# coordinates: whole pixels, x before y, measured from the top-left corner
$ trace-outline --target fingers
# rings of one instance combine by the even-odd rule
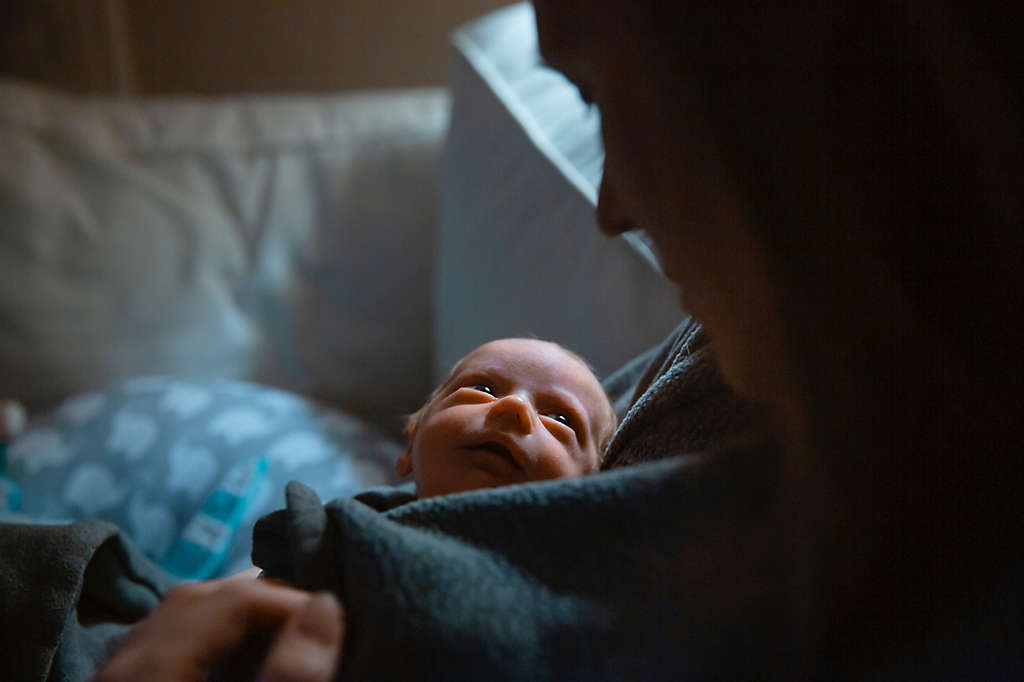
[[[260,578],[261,569],[258,567],[252,567],[222,579],[223,580],[251,580]],[[292,587],[290,583],[282,579],[263,576],[260,581],[265,584],[276,585],[286,587]]]
[[[340,657],[345,628],[343,609],[335,597],[329,593],[323,592],[312,596],[304,607],[292,616],[279,631],[265,660],[259,682],[327,682],[332,679]]]
[[[214,656],[228,650],[242,639],[246,633],[276,628],[304,606],[309,597],[308,593],[297,589],[263,581],[236,578],[219,581],[211,592],[197,593],[202,605],[189,604],[191,594],[183,599],[183,610],[189,609],[186,615],[167,625],[176,631],[172,634],[192,650],[201,651],[208,656]]]
[[[236,580],[255,579],[259,576],[261,569],[255,566],[239,572],[225,578],[222,580]]]
[[[227,579],[182,585],[168,592],[156,610],[145,619],[136,625],[98,679],[107,680],[165,680],[177,682],[205,680],[211,665],[236,647],[250,632],[271,631],[303,611],[311,599],[307,592],[258,580],[234,577]]]

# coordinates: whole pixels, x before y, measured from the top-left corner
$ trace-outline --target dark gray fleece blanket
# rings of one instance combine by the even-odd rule
[[[321,504],[312,491],[298,483],[288,485],[288,508],[264,518],[256,529],[254,559],[270,576],[286,579],[308,589],[330,589],[340,594],[347,612],[348,631],[339,679],[525,680],[730,679],[790,678],[796,671],[786,666],[799,659],[800,627],[784,542],[772,521],[779,460],[769,449],[709,457],[682,457],[577,479],[475,492],[411,502],[389,509],[396,496],[368,495]]]
[[[29,525],[17,523],[0,523],[0,650],[0,681],[45,680],[75,681],[88,679],[116,641],[131,625],[146,615],[172,583],[169,577],[137,551],[115,526],[101,521],[87,521],[57,525]]]

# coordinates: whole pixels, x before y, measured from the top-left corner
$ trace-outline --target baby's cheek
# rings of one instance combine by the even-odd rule
[[[535,480],[547,480],[579,476],[585,473],[581,459],[573,456],[570,450],[558,448],[560,450],[550,452],[537,463]]]

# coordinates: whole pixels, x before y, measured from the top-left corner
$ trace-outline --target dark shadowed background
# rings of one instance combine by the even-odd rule
[[[35,80],[78,91],[133,93],[221,93],[266,91],[330,91],[444,84],[448,54],[448,34],[454,26],[506,3],[502,0],[174,0],[6,0],[0,4],[0,74]]]

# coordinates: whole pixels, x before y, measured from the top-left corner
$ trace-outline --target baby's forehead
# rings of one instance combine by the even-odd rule
[[[533,339],[510,338],[488,342],[478,347],[465,356],[456,367],[454,371],[491,367],[524,372],[560,369],[578,370],[592,377],[592,372],[582,359],[556,343]]]
[[[598,379],[580,357],[556,343],[532,339],[499,339],[482,345],[463,358],[453,371],[452,378],[469,373],[477,372],[486,375],[498,375],[513,379],[529,380],[535,388],[549,388],[558,392],[568,392],[587,405],[603,404],[607,399]]]

